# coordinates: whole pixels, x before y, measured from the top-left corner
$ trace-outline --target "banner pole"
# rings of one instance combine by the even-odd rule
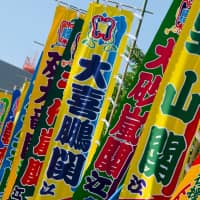
[[[143,20],[144,15],[148,1],[149,0],[145,0],[143,6],[141,13],[141,18],[139,20],[138,27],[137,25],[135,36],[136,39],[133,39],[133,40],[130,50],[128,58],[127,64],[126,64],[124,72],[122,76],[122,83],[123,83],[124,80],[126,76],[128,70],[129,64],[130,59],[136,45],[138,34],[139,36],[139,33]],[[122,84],[120,84],[118,89],[114,103],[116,103],[113,105],[117,105],[118,101],[122,88]],[[112,120],[115,108],[115,106],[113,106],[108,122],[110,125],[111,120]]]

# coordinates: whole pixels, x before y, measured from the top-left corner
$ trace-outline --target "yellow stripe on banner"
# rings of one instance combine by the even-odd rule
[[[65,90],[61,108],[58,117],[56,121],[55,127],[50,145],[47,152],[47,156],[45,157],[44,166],[41,171],[42,177],[40,176],[36,190],[35,190],[33,200],[46,199],[66,199],[71,198],[75,189],[69,184],[68,185],[65,177],[57,179],[56,182],[54,178],[47,178],[46,172],[50,163],[53,153],[53,152],[58,150],[58,149],[64,153],[69,152],[73,154],[78,157],[84,155],[80,150],[70,147],[67,143],[63,144],[59,141],[54,141],[58,135],[64,121],[65,116],[69,116],[70,120],[72,119],[81,120],[81,123],[86,124],[90,120],[86,120],[87,118],[80,116],[76,116],[69,112],[69,106],[66,101],[72,99],[72,85],[75,84],[83,86],[89,86],[95,90],[101,91],[95,81],[93,76],[84,81],[80,81],[75,77],[79,74],[84,71],[84,68],[80,66],[79,60],[82,58],[90,60],[94,54],[100,56],[101,62],[108,62],[109,53],[117,51],[117,55],[115,60],[114,67],[112,66],[111,78],[107,88],[105,92],[103,107],[98,118],[99,120],[97,127],[93,126],[96,130],[95,135],[92,139],[92,143],[94,146],[90,147],[89,151],[89,159],[85,161],[86,166],[88,165],[92,157],[96,147],[95,141],[100,139],[100,136],[103,124],[102,125],[101,119],[105,117],[109,104],[108,98],[112,95],[115,83],[115,79],[114,77],[118,72],[121,60],[120,56],[124,51],[126,46],[127,38],[126,33],[130,31],[133,14],[129,11],[121,10],[117,8],[112,7],[94,3],[91,3],[88,11],[86,16],[79,43],[75,56],[74,61],[66,89]],[[115,17],[123,16],[126,22],[126,31],[123,36],[118,49],[114,45],[113,36],[106,42],[100,39],[93,39],[90,31],[91,27],[91,23],[94,16],[99,17],[100,22],[97,21],[98,25],[98,29],[103,39],[103,34],[106,34],[108,24],[106,18],[112,19]],[[53,186],[52,193],[53,191],[54,195],[40,194],[42,187],[45,191],[46,182],[48,186]],[[69,181],[71,181],[73,174],[69,177]],[[90,124],[86,127],[89,129],[91,125]],[[85,144],[87,145],[88,140],[87,138]],[[72,165],[76,165],[75,161]],[[103,68],[101,72],[103,75]],[[102,46],[102,41],[104,43]],[[81,171],[78,173],[82,173]],[[84,137],[83,140],[84,143]]]
[[[77,12],[60,5],[56,7],[56,8],[51,28],[45,46],[40,64],[35,81],[34,82],[34,86],[31,94],[22,129],[20,135],[16,151],[12,166],[12,169],[10,175],[9,184],[10,190],[7,186],[6,192],[5,199],[9,196],[16,179],[17,175],[17,171],[18,171],[21,165],[21,155],[24,145],[25,139],[28,134],[34,134],[34,127],[31,127],[31,122],[36,125],[40,114],[35,112],[42,109],[40,108],[45,104],[45,99],[43,100],[45,94],[44,87],[48,86],[49,79],[52,79],[54,74],[55,68],[60,62],[56,62],[54,66],[47,67],[49,62],[54,59],[48,55],[50,54],[48,53],[55,52],[62,56],[66,45],[66,41],[64,40],[63,36],[58,34],[63,33],[63,32],[67,25],[71,26],[73,24],[68,24],[73,19],[77,18]],[[37,120],[33,121],[34,117]],[[43,87],[43,89],[40,88]]]
[[[200,0],[194,0],[192,7],[180,36],[178,40],[156,96],[140,139],[134,156],[131,162],[129,170],[122,190],[120,196],[120,200],[143,199],[154,199],[158,198],[164,200],[169,199],[179,182],[185,168],[187,155],[188,153],[197,128],[200,115],[200,51],[199,40],[200,36],[199,32],[200,16]]]

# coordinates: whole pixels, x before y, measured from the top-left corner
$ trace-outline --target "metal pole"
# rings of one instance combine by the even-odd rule
[[[40,42],[36,41],[33,41],[33,43],[38,45],[44,47],[44,44]]]
[[[141,15],[142,16],[140,20],[139,18],[139,21],[136,31],[135,35],[136,39],[136,40],[133,40],[133,42],[131,46],[130,52],[128,57],[130,61],[131,56],[136,45],[136,41],[138,36],[139,34],[140,29],[142,24],[142,22],[146,8],[148,1],[149,0],[145,0],[144,3],[142,10]],[[122,84],[121,85],[120,83],[116,96],[114,103],[115,101],[115,105],[117,105],[120,94],[122,88]],[[126,64],[124,73],[122,77],[122,83],[123,83],[124,80],[126,76],[129,64],[129,62],[126,63],[128,64]],[[111,121],[112,120],[115,108],[114,106],[113,107],[108,121],[109,125]]]

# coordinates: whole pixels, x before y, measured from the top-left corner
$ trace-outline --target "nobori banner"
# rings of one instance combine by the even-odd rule
[[[75,19],[71,21],[75,24],[70,35],[63,54],[62,59],[57,69],[46,99],[45,103],[42,110],[43,111],[40,118],[37,126],[29,144],[27,152],[23,155],[24,159],[22,165],[18,174],[17,181],[15,187],[19,188],[24,191],[23,193],[23,197],[32,197],[35,190],[37,186],[39,187],[38,180],[41,173],[42,177],[41,169],[43,165],[49,165],[43,162],[45,158],[51,137],[53,133],[54,127],[55,122],[60,109],[62,99],[64,90],[67,86],[68,78],[70,75],[71,65],[73,61],[73,57],[76,49],[80,33],[82,27],[83,21],[82,19]],[[37,167],[34,166],[37,164]]]
[[[6,158],[6,156],[10,142],[10,141],[12,137],[13,129],[16,123],[15,118],[16,120],[16,115],[19,108],[19,101],[21,93],[20,90],[16,89],[15,89],[12,94],[12,99],[9,112],[5,121],[4,126],[2,130],[2,134],[0,136],[0,175],[1,173],[0,180],[0,196],[2,196],[3,188],[4,188],[7,177],[8,177],[6,171],[5,160],[10,158]]]
[[[126,173],[127,173],[130,162],[135,152],[140,135],[147,118],[151,106],[164,72],[166,68],[174,46],[185,21],[188,12],[191,6],[191,1],[179,0],[178,1],[174,1],[164,19],[144,59],[143,63],[140,67],[132,84],[128,91],[126,98],[120,103],[117,112],[114,117],[108,132],[105,136],[100,146],[97,150],[92,162],[85,174],[79,187],[73,197],[74,200],[79,199],[84,199],[88,197],[101,200],[104,199],[108,199],[118,194],[118,195]]]
[[[173,53],[154,101],[148,118],[140,139],[134,156],[131,162],[129,170],[127,174],[124,186],[119,199],[170,199],[177,185],[180,181],[184,172],[190,147],[195,135],[198,125],[200,117],[200,48],[199,44],[200,18],[200,1],[194,0],[187,19]]]
[[[44,50],[41,62],[42,62],[45,55],[50,57],[50,60],[47,56],[46,67],[43,68],[46,75],[48,86],[42,86],[38,87],[45,93],[34,101],[37,103],[42,103],[41,110],[33,109],[38,112],[36,116],[31,118],[32,122],[31,121],[34,135],[28,132],[24,140],[24,145],[22,145],[20,156],[20,167],[19,172],[14,185],[12,193],[10,195],[10,199],[20,198],[31,197],[35,188],[40,172],[42,165],[42,157],[43,159],[47,150],[57,113],[58,113],[64,88],[66,87],[67,79],[69,75],[70,68],[69,64],[71,64],[73,55],[72,55],[75,51],[77,44],[73,42],[75,38],[79,37],[80,30],[81,24],[77,32],[71,40],[70,37],[75,25],[75,23],[77,16],[77,12],[62,6],[57,6],[52,26],[47,42],[46,47]],[[67,54],[65,50],[68,43],[70,39],[70,46],[67,49]],[[66,58],[67,55],[67,60],[62,60],[63,52]],[[35,173],[31,170],[37,170]],[[34,93],[34,88],[37,86],[34,86],[33,91]],[[23,191],[20,194],[19,191]],[[26,114],[26,118],[28,117]]]
[[[12,94],[12,99],[10,109],[5,121],[4,126],[2,130],[2,132],[0,136],[0,167],[2,167],[2,163],[5,157],[10,140],[12,132],[12,131],[14,124],[14,120],[17,112],[19,100],[21,94],[20,90],[16,89],[15,89]],[[1,179],[3,178],[1,175]]]
[[[0,91],[0,135],[6,118],[10,109],[11,102],[12,96],[12,95],[6,92]]]
[[[119,68],[119,64],[121,59],[119,55],[125,50],[127,38],[126,33],[130,31],[133,16],[131,12],[112,7],[94,3],[91,3],[86,16],[76,54],[74,60],[68,84],[64,93],[61,110],[56,122],[53,134],[53,139],[50,144],[44,163],[48,163],[40,186],[38,192],[34,195],[34,199],[66,199],[71,198],[76,188],[80,181],[88,153],[90,153],[90,146],[92,141],[94,132],[104,100],[109,90],[114,87],[114,77],[111,83],[111,78],[116,74]]]
[[[17,174],[18,168],[20,164],[21,158],[21,150],[24,142],[24,138],[20,137],[23,124],[26,113],[26,110],[28,106],[29,100],[33,87],[34,81],[36,77],[41,59],[41,55],[40,58],[35,69],[30,83],[22,106],[20,110],[19,111],[19,115],[14,128],[13,131],[12,136],[9,143],[8,148],[6,155],[7,160],[5,160],[6,164],[5,165],[5,169],[3,169],[3,167],[0,169],[0,173],[4,173],[4,171],[2,170],[6,170],[6,177],[8,178],[3,179],[1,183],[1,188],[2,192],[0,197],[2,197],[2,199],[8,199],[10,193],[14,184]]]
[[[46,100],[47,94],[55,74],[56,70],[61,59],[67,42],[73,26],[73,23],[68,23],[72,19],[76,18],[77,16],[76,12],[71,12],[63,6],[58,6],[56,9],[51,29],[48,36],[42,56],[40,63],[39,69],[34,82],[34,86],[30,97],[28,107],[26,111],[26,114],[21,132],[22,137],[25,138],[24,141],[29,141],[23,144],[23,149],[27,149],[27,145],[30,141],[35,129],[37,126],[40,116],[41,116],[42,108]]]
[[[14,151],[16,144],[17,143],[13,144],[13,137],[15,137],[14,134],[14,130],[17,124],[24,101],[27,91],[27,90],[29,86],[29,82],[27,80],[23,85],[20,94],[19,91],[17,93],[21,95],[15,100],[16,102],[14,106],[13,117],[10,117],[10,119],[0,137],[2,142],[1,145],[1,150],[3,150],[3,152],[1,152],[2,157],[1,158],[0,177],[1,177],[0,182],[0,198],[2,198],[2,195],[7,182],[7,179],[9,175],[9,171],[14,157]]]

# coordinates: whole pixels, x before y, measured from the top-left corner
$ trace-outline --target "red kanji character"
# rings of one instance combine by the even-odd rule
[[[46,155],[46,154],[48,147],[48,146],[50,142],[51,137],[53,133],[53,128],[48,129],[48,130],[44,128],[42,128],[41,131],[41,136],[39,138],[39,142],[35,148],[34,146],[34,153],[40,156],[42,156]]]
[[[169,38],[167,41],[167,45],[166,46],[158,45],[157,45],[155,49],[156,53],[157,56],[158,54],[158,58],[155,59],[151,61],[146,63],[145,66],[145,67],[149,69],[153,69],[157,68],[161,66],[162,68],[162,72],[163,74],[165,70],[169,61],[169,59],[171,56],[173,49],[173,48],[175,44],[175,40],[173,38]]]
[[[60,106],[61,104],[61,100],[59,98],[55,98],[53,101],[52,105],[49,106],[47,110],[47,116],[46,123],[50,126],[53,124],[56,117],[59,111]]]
[[[69,75],[70,73],[66,71],[64,71],[61,75],[61,79],[58,80],[57,84],[57,88],[60,89],[65,89],[66,85],[67,85],[67,81],[69,77]]]
[[[39,177],[39,173],[40,174],[43,163],[39,160],[33,159],[35,158],[30,158],[28,162],[28,165],[24,174],[23,175],[23,176],[21,180],[21,184],[24,185],[33,186],[31,185],[36,185]]]
[[[117,140],[112,137],[109,137],[103,148],[98,157],[95,163],[95,168],[96,168],[107,173],[107,174],[112,176],[113,178],[117,178],[120,173],[120,172],[127,160],[129,156],[132,152],[133,151],[133,147],[130,145],[124,143]]]
[[[150,73],[142,71],[139,75],[139,80],[133,89],[129,92],[128,97],[128,98],[133,97],[137,101],[136,106],[144,106],[152,103],[157,91],[159,85],[162,78],[158,75],[154,77],[154,75]]]
[[[13,126],[13,122],[12,121],[8,121],[10,122],[6,123],[5,129],[3,131],[2,136],[2,140],[3,144],[9,144],[10,139],[12,131]]]
[[[1,165],[4,159],[7,149],[7,147],[2,147],[4,148],[0,148],[0,165]]]
[[[130,105],[126,103],[123,108],[122,112],[119,119],[114,127],[110,130],[110,134],[115,134],[116,137],[125,141],[132,144],[132,145],[136,145],[138,141],[139,137],[139,133],[142,126],[145,122],[148,114],[148,112],[145,112],[143,116],[140,116],[140,113],[141,109],[137,107],[131,112],[131,110],[130,112],[131,107]]]

